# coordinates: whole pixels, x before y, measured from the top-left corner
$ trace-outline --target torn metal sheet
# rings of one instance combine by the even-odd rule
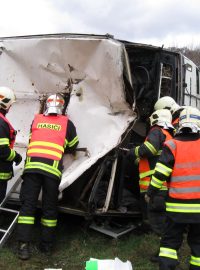
[[[110,39],[75,38],[68,38],[64,36],[57,37],[37,37],[5,39],[0,40],[1,55],[0,56],[0,77],[1,85],[7,86],[15,90],[17,101],[13,106],[7,116],[18,132],[16,143],[16,150],[20,152],[25,160],[26,149],[28,142],[29,131],[34,115],[40,111],[40,100],[53,93],[64,92],[71,91],[71,99],[67,111],[68,116],[75,124],[80,142],[79,147],[88,149],[90,157],[86,156],[83,152],[77,152],[76,157],[70,156],[64,156],[64,168],[62,180],[60,186],[60,192],[70,185],[84,172],[119,143],[122,135],[134,118],[132,109],[125,99],[123,78],[124,58],[124,45],[118,41]],[[23,161],[21,167],[15,169],[16,173],[23,168]]]

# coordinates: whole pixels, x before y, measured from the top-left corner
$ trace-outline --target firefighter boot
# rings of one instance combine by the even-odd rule
[[[22,260],[26,260],[30,258],[30,252],[29,243],[27,242],[19,242],[18,245],[18,258]]]

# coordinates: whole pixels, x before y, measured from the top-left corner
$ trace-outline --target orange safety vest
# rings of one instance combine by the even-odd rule
[[[139,179],[140,192],[146,192],[149,186],[152,174],[154,173],[154,167],[152,170],[150,167],[149,162],[147,158],[141,158],[139,162],[139,171],[140,181]],[[161,129],[163,134],[166,136],[165,141],[170,140],[172,137],[170,133],[166,130],[165,129]],[[166,182],[165,182],[163,184],[166,188],[167,184]]]
[[[180,199],[200,199],[200,150],[199,152],[200,146],[200,139],[193,141],[180,141],[173,139],[165,143],[173,154],[175,161],[174,167],[172,172],[170,181],[169,186],[169,196],[173,198]]]
[[[173,125],[178,125],[179,123],[179,117],[178,117],[172,121],[172,125],[175,126]]]
[[[68,117],[63,115],[49,116],[44,116],[43,114],[39,114],[35,116],[32,126],[32,131],[31,138],[30,142],[28,146],[27,157],[36,157],[47,158],[53,160],[61,160],[64,152],[64,147],[67,129]]]
[[[10,139],[9,137],[10,148],[13,149],[16,137],[16,133],[17,133],[16,131],[6,117],[1,113],[0,114],[0,118],[1,118],[8,124],[10,132]]]

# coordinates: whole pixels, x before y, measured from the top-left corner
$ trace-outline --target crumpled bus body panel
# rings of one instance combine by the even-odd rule
[[[46,96],[55,93],[64,93],[71,90],[71,97],[67,112],[68,116],[72,120],[76,127],[80,143],[78,147],[86,147],[90,153],[90,157],[86,156],[84,152],[77,152],[76,157],[69,155],[64,157],[64,167],[62,180],[60,186],[60,191],[62,191],[74,182],[79,176],[113,148],[120,142],[121,136],[125,131],[130,123],[134,119],[132,109],[125,99],[123,80],[123,70],[124,66],[123,53],[124,48],[123,44],[115,40],[110,39],[75,37],[70,38],[65,36],[48,36],[1,39],[0,44],[1,49],[0,62],[0,78],[1,84],[12,88],[15,92],[18,101],[13,105],[7,116],[17,131],[17,138],[15,148],[25,157],[30,127],[35,114],[39,112],[41,104],[39,100]],[[23,169],[24,161],[19,166],[15,168],[15,174],[21,173]]]

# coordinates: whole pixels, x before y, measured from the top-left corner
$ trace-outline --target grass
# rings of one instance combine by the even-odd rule
[[[150,262],[149,257],[157,250],[159,243],[158,238],[152,234],[145,234],[141,235],[136,232],[132,232],[125,235],[118,239],[114,239],[93,230],[85,228],[83,218],[66,215],[60,215],[57,233],[57,238],[56,249],[54,253],[50,258],[40,253],[37,248],[39,240],[39,225],[36,226],[33,236],[32,251],[31,259],[27,261],[22,261],[18,259],[16,255],[17,247],[15,231],[11,236],[0,252],[0,269],[13,270],[43,270],[49,268],[67,270],[85,270],[86,261],[91,258],[104,259],[113,259],[117,257],[124,262],[128,260],[131,261],[134,270],[158,270],[158,265]],[[184,244],[180,252],[180,269],[184,270],[188,269],[187,263],[189,251],[186,245]]]

